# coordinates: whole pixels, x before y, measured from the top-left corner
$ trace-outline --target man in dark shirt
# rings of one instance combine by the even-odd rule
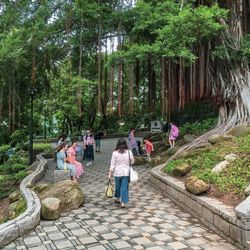
[[[99,131],[95,134],[94,140],[95,138],[96,148],[96,152],[102,152],[100,151],[101,145],[101,137],[106,135],[106,133],[103,129]]]

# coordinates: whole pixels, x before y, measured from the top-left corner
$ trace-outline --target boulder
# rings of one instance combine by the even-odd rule
[[[172,147],[174,148],[169,148],[167,151],[168,156],[174,155],[176,153],[179,148],[177,147]]]
[[[213,173],[217,174],[223,171],[223,169],[225,169],[229,164],[230,166],[230,162],[225,160],[226,161],[222,161],[215,166],[212,170]]]
[[[233,137],[228,135],[215,134],[211,136],[210,136],[208,140],[210,143],[214,144],[226,141],[232,140]]]
[[[61,203],[60,199],[56,198],[45,198],[41,203],[41,217],[46,220],[55,220],[59,218],[60,217],[61,209]]]
[[[152,167],[157,166],[164,163],[168,160],[168,157],[164,156],[166,157],[156,156],[158,157],[151,158],[149,162]]]
[[[244,191],[245,195],[248,196],[250,195],[250,185],[248,185],[248,186]]]
[[[208,142],[200,142],[202,143],[195,144],[193,147],[193,149],[206,148],[208,148],[212,146],[212,144]]]
[[[79,183],[71,181],[72,180],[66,180],[64,181],[63,181],[52,184],[38,195],[39,195],[40,200],[43,200],[50,197],[57,198],[61,201],[61,212],[65,212],[70,210],[79,208],[83,203],[84,197],[83,193],[79,185]]]
[[[36,184],[34,187],[33,185],[33,189],[32,187],[33,191],[37,192],[35,193],[40,193],[44,190],[49,187],[49,184],[45,183],[40,183]]]
[[[190,164],[188,163],[183,163],[181,164],[176,166],[174,170],[173,169],[173,174],[179,176],[183,176],[187,174],[192,168]]]
[[[146,160],[145,157],[139,156],[134,156],[134,159],[135,161],[133,165],[138,166],[140,166],[146,164]]]
[[[250,126],[238,126],[234,128],[233,128],[230,130],[229,130],[227,134],[230,136],[242,136],[250,134]]]
[[[186,190],[196,195],[206,192],[209,188],[209,184],[207,184],[203,181],[199,179],[195,176],[191,176],[185,180],[185,186]]]
[[[224,158],[226,161],[233,162],[237,159],[237,155],[233,153],[226,155]]]
[[[19,200],[21,198],[21,194],[19,190],[15,191],[9,195],[9,202],[10,204],[15,202]]]
[[[190,134],[185,134],[187,135],[184,135],[183,139],[185,143],[189,143],[195,140],[196,138],[196,137]]]

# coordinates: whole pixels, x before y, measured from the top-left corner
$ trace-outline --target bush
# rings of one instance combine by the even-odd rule
[[[10,139],[11,137],[11,142],[9,143],[13,146],[16,146],[17,144],[21,144],[28,140],[27,131],[21,130],[17,130],[11,134]]]
[[[0,146],[0,164],[6,162],[8,160],[9,156],[9,151],[11,148],[11,146],[9,145],[4,145]]]
[[[36,151],[37,151],[45,153],[49,153],[53,152],[53,148],[51,144],[49,143],[36,143],[33,145],[33,149]]]
[[[180,131],[182,135],[187,134],[189,134],[200,135],[204,133],[215,126],[217,122],[217,118],[209,118],[200,122],[197,121],[193,123],[185,123],[185,124],[181,126]]]

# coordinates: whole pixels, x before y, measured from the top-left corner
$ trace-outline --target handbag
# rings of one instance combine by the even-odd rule
[[[105,197],[109,198],[113,198],[113,195],[114,191],[111,183],[111,179],[109,179],[107,185],[105,189]]]
[[[130,182],[134,182],[138,181],[138,175],[137,171],[133,170],[132,166],[131,165],[131,161],[129,152],[128,150],[129,158],[129,170],[130,168],[129,176],[129,180]]]

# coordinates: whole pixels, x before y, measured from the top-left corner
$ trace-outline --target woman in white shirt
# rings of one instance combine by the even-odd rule
[[[121,205],[121,208],[125,208],[125,202],[126,204],[129,200],[129,173],[130,169],[129,168],[130,164],[132,165],[134,162],[134,158],[132,153],[128,148],[126,140],[124,138],[120,138],[117,143],[116,147],[112,155],[110,169],[108,178],[109,177],[111,180],[112,174],[115,178],[115,201],[116,203]]]

